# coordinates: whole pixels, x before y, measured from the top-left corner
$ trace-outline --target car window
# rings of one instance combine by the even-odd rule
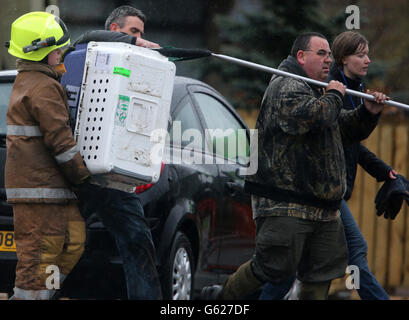
[[[6,117],[7,110],[10,96],[13,84],[11,83],[0,83],[0,135],[6,135],[7,132]]]
[[[247,159],[249,152],[249,144],[246,132],[246,130],[226,106],[221,102],[208,94],[197,92],[194,95],[206,123],[206,141],[213,153],[225,158],[236,161],[243,164],[247,163]]]
[[[188,145],[193,148],[197,150],[203,150],[202,131],[201,125],[199,120],[195,113],[190,99],[186,98],[182,106],[178,109],[174,115],[172,120],[172,124],[169,130],[169,141],[172,146],[179,146],[184,147]]]

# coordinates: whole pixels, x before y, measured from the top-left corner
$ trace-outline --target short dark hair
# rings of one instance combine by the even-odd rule
[[[327,40],[327,38],[323,35],[319,33],[315,32],[306,32],[297,36],[295,40],[291,49],[291,53],[290,53],[295,59],[297,56],[297,52],[300,50],[305,50],[309,48],[310,41],[312,37],[319,37],[324,39]]]
[[[361,34],[357,32],[353,31],[347,31],[338,35],[334,40],[331,49],[334,59],[336,66],[342,67],[343,65],[342,60],[346,57],[353,54],[358,50],[362,48],[362,49],[368,44],[368,40]]]
[[[140,10],[130,6],[125,5],[117,8],[113,10],[106,20],[105,25],[105,29],[110,31],[110,27],[112,23],[117,23],[121,28],[124,27],[126,17],[131,16],[135,16],[142,20],[143,23],[146,23],[146,16]]]

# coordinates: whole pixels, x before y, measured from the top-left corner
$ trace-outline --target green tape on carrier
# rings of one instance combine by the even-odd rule
[[[131,71],[128,69],[120,67],[114,67],[114,72],[112,73],[124,76],[128,78],[130,77],[130,75]]]

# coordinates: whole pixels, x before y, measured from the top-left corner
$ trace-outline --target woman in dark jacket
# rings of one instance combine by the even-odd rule
[[[344,149],[347,171],[347,190],[341,205],[341,216],[344,226],[349,254],[349,265],[354,265],[358,267],[360,272],[360,288],[357,290],[362,300],[384,300],[389,299],[387,294],[370,271],[366,257],[367,255],[367,244],[358,227],[346,202],[351,196],[353,190],[358,164],[368,173],[379,181],[384,181],[388,179],[396,179],[397,172],[381,160],[364,146],[360,143],[347,144],[349,145],[344,144]],[[365,37],[357,32],[349,31],[342,33],[336,37],[331,48],[334,58],[334,63],[329,75],[329,80],[337,80],[344,83],[348,88],[357,91],[364,91],[364,85],[361,79],[366,76],[368,67],[371,61],[368,56],[369,51],[368,42]],[[344,108],[348,110],[354,109],[363,103],[360,98],[349,95],[344,95]]]
[[[358,164],[368,173],[379,181],[384,181],[388,179],[396,179],[397,172],[378,158],[364,146],[360,143],[344,144],[344,148],[347,178],[347,189],[340,207],[342,221],[344,225],[345,234],[347,242],[349,256],[349,260],[348,264],[359,268],[359,288],[356,288],[362,300],[388,300],[389,296],[378,282],[370,271],[367,260],[367,244],[356,223],[346,201],[350,199],[353,190]],[[342,82],[351,90],[360,91],[364,91],[364,85],[362,79],[367,73],[368,66],[370,62],[368,55],[369,51],[368,42],[365,37],[356,32],[348,31],[342,33],[336,37],[331,48],[335,60],[330,72],[328,81],[335,80]],[[291,286],[291,281],[273,286],[270,284],[266,285],[259,299],[281,299]],[[344,99],[344,109],[350,110],[354,109],[364,102],[359,98],[345,94]]]

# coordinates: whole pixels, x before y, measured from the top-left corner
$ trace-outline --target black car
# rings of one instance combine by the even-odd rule
[[[176,76],[171,106],[171,117],[173,121],[169,125],[169,139],[166,146],[165,159],[160,179],[156,184],[140,186],[136,190],[144,206],[145,215],[150,224],[157,251],[159,272],[165,299],[192,299],[205,285],[220,283],[241,264],[251,257],[254,247],[254,227],[251,208],[250,196],[243,191],[244,180],[239,171],[246,167],[248,158],[249,130],[244,122],[222,95],[205,83],[189,78]],[[62,295],[74,298],[126,298],[126,293],[120,258],[114,241],[94,213],[87,221],[87,234],[86,249],[80,261],[64,283]],[[0,136],[1,140],[0,181],[0,292],[12,292],[15,274],[16,257],[13,236],[12,207],[7,203],[4,185],[4,168],[6,149],[6,111],[16,71],[0,71]],[[226,146],[230,135],[236,140],[239,132],[244,132],[246,147],[244,151],[239,148],[216,148],[217,140]],[[203,160],[202,164],[179,161],[181,154]],[[202,139],[195,139],[188,131],[201,133]],[[208,133],[215,129],[220,129],[214,135]]]

